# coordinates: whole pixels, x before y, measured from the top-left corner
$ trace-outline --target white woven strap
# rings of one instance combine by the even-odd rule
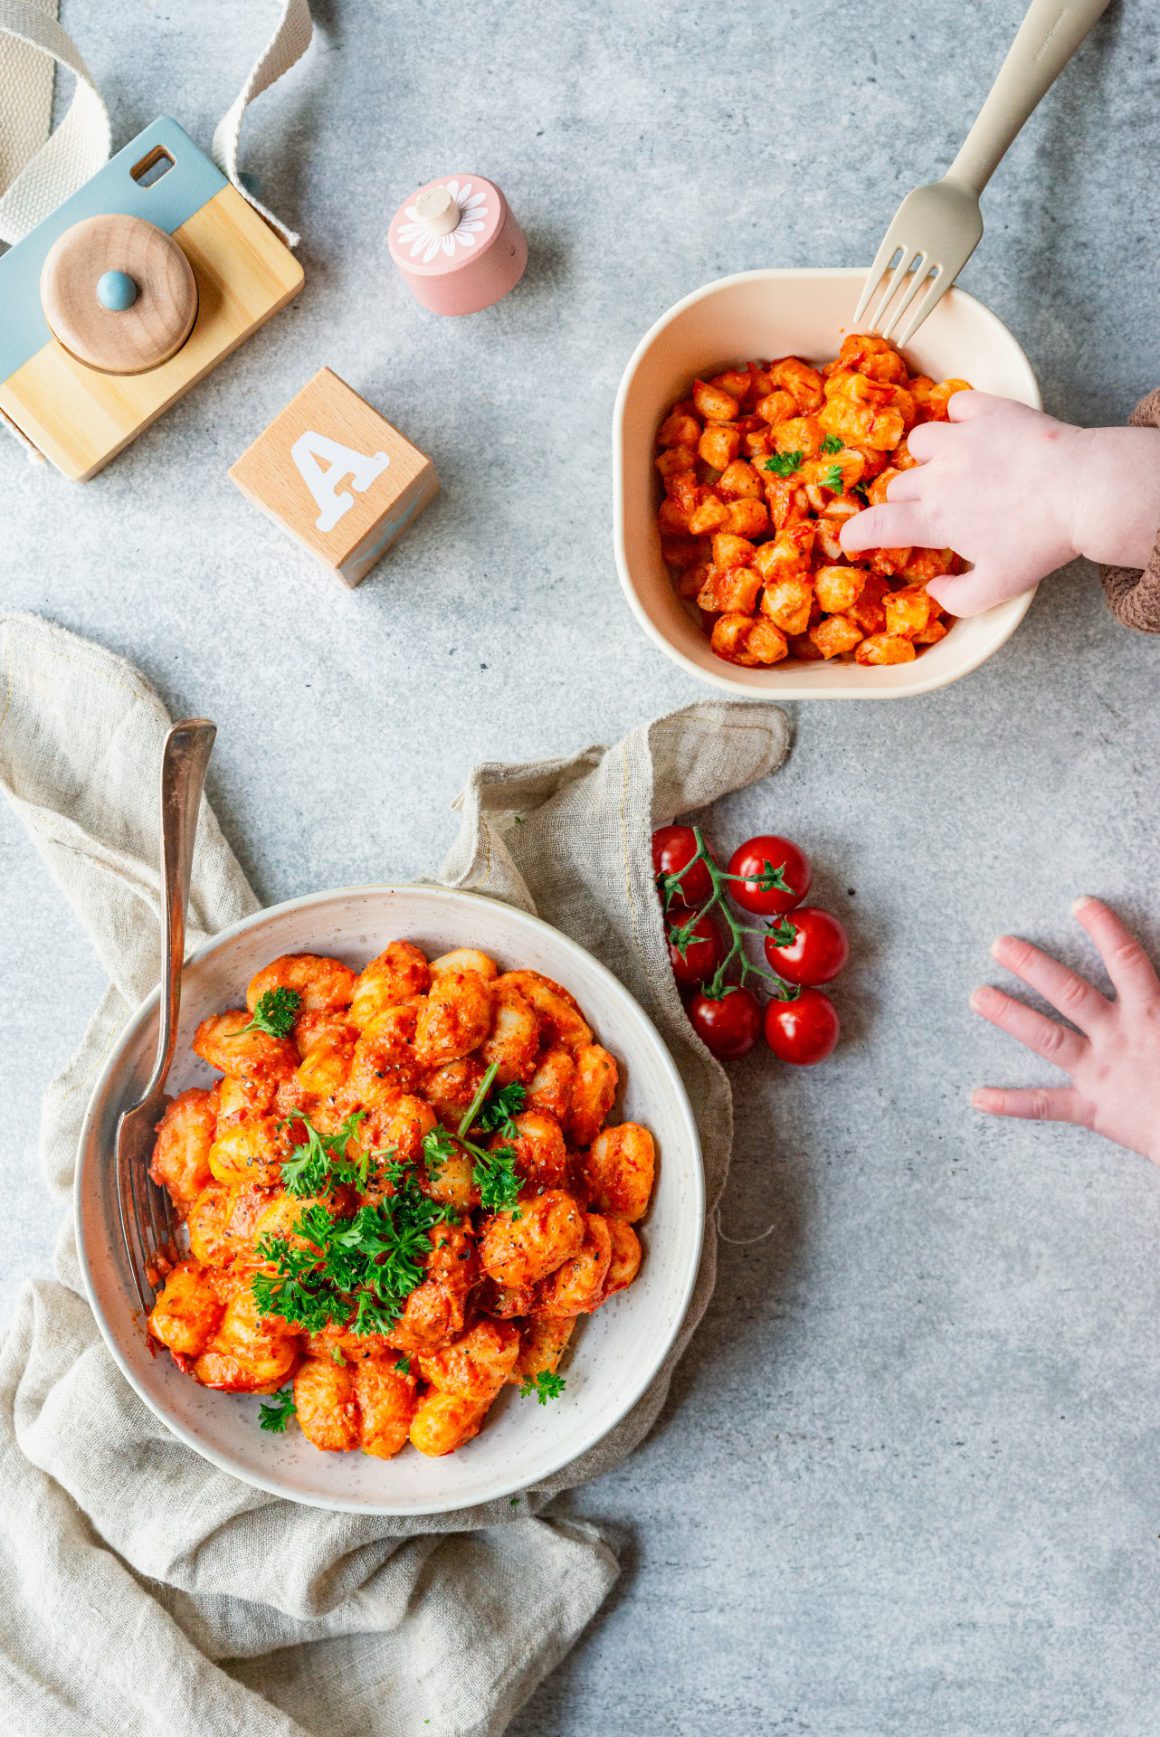
[[[76,47],[56,21],[54,0],[0,0],[0,36],[6,49],[0,95],[0,132],[9,136],[0,149],[0,189],[0,240],[10,243],[20,240],[105,163],[110,151],[110,130],[106,108]],[[50,134],[53,61],[67,67],[76,76],[76,89],[70,107],[59,127]]]
[[[109,159],[111,140],[107,111],[89,72],[74,43],[56,21],[57,0],[0,0],[0,242],[16,243],[82,185]],[[301,58],[312,38],[310,0],[283,0],[279,22],[239,95],[219,125],[213,143],[213,155],[236,188],[292,247],[299,241],[240,181],[237,163],[239,134],[246,107]],[[50,134],[53,66],[55,61],[74,72],[77,82],[72,104],[60,126]]]
[[[250,102],[269,88],[300,59],[310,45],[313,28],[309,0],[284,0],[280,19],[270,40],[254,65],[238,97],[223,117],[215,132],[212,148],[214,158],[230,180],[291,247],[297,246],[299,236],[284,225],[241,183],[237,164],[239,139],[243,117]]]

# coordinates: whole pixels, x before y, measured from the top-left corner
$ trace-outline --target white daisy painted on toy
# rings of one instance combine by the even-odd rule
[[[470,181],[451,180],[428,189],[404,210],[407,221],[400,225],[398,233],[400,242],[409,248],[411,257],[429,265],[440,251],[450,259],[458,248],[469,249],[476,247],[477,238],[485,231],[489,215],[486,192]]]
[[[396,212],[387,235],[392,259],[418,300],[434,311],[446,314],[464,314],[480,310],[500,299],[518,282],[526,263],[526,240],[500,189],[480,175],[461,174],[429,182]]]

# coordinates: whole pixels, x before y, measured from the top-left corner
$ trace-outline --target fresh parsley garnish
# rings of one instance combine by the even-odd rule
[[[526,1092],[524,1086],[516,1081],[491,1091],[481,1107],[477,1118],[479,1126],[490,1132],[499,1131],[509,1138],[517,1138],[518,1130],[514,1118],[522,1112],[525,1106]]]
[[[560,1396],[566,1388],[566,1379],[547,1369],[540,1371],[521,1386],[520,1391],[522,1396],[535,1395],[539,1404],[543,1404]]]
[[[430,1179],[437,1180],[447,1162],[461,1148],[472,1158],[472,1179],[480,1191],[481,1204],[485,1210],[494,1212],[513,1210],[518,1204],[521,1183],[515,1148],[505,1144],[489,1151],[469,1137],[469,1131],[475,1124],[486,1131],[497,1131],[512,1139],[519,1133],[513,1117],[523,1108],[525,1090],[516,1082],[492,1092],[499,1064],[492,1064],[485,1073],[469,1107],[461,1119],[454,1134],[442,1127],[431,1130],[423,1139],[423,1157]]]
[[[362,1206],[350,1217],[333,1215],[321,1204],[304,1209],[293,1226],[294,1242],[284,1236],[266,1237],[258,1243],[256,1253],[266,1267],[252,1276],[252,1291],[260,1315],[273,1314],[310,1332],[319,1332],[332,1322],[348,1325],[359,1335],[388,1331],[397,1323],[407,1297],[423,1280],[430,1249],[430,1231],[440,1224],[458,1222],[452,1207],[432,1200],[422,1189],[414,1172],[405,1172],[394,1183],[395,1191],[376,1204]]]
[[[330,1348],[329,1354],[332,1361],[337,1365],[342,1366],[346,1366],[346,1359],[341,1346],[335,1345]]]
[[[839,493],[844,492],[844,483],[842,469],[838,464],[833,464],[824,470],[820,479],[822,486]]]
[[[469,1106],[458,1124],[457,1133],[462,1140],[480,1116],[484,1104],[488,1097],[498,1072],[498,1063],[492,1063],[485,1072]]]
[[[259,1416],[259,1427],[264,1431],[284,1433],[290,1419],[296,1412],[293,1390],[293,1386],[287,1386],[272,1396],[270,1400],[261,1404]]]
[[[805,456],[803,451],[799,450],[772,454],[764,463],[763,468],[767,471],[772,472],[782,478],[787,478],[799,469]]]
[[[366,1150],[357,1150],[353,1159],[348,1156],[348,1148],[366,1114],[365,1110],[353,1112],[334,1134],[324,1134],[314,1126],[303,1112],[293,1110],[282,1125],[286,1126],[300,1120],[306,1132],[306,1141],[281,1166],[282,1179],[287,1191],[296,1197],[318,1196],[339,1183],[351,1183],[361,1192],[366,1192],[369,1180],[378,1173],[380,1163],[389,1153],[373,1154]]]
[[[825,455],[832,455],[842,450],[843,444],[840,438],[834,435],[827,435],[822,442],[821,453]]]
[[[517,1154],[511,1147],[502,1146],[490,1151],[474,1148],[473,1180],[479,1188],[481,1203],[486,1211],[503,1212],[515,1209],[520,1196],[521,1179],[516,1168]],[[513,1216],[519,1218],[519,1213],[514,1211]]]
[[[411,1371],[411,1362],[409,1356],[402,1356],[396,1362],[393,1367],[397,1371],[405,1375],[409,1375]]]
[[[301,1006],[302,996],[292,988],[278,987],[265,992],[258,998],[249,1023],[230,1036],[235,1038],[256,1030],[281,1039],[290,1035]]]
[[[870,506],[869,497],[867,488],[865,484],[860,482],[852,486],[851,492],[861,499],[865,506]]]
[[[458,1149],[452,1136],[442,1126],[437,1126],[423,1137],[422,1146],[424,1163],[431,1181],[437,1181],[449,1159],[453,1157]]]

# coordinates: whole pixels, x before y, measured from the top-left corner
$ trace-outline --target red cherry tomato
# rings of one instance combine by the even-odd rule
[[[670,938],[669,951],[675,978],[682,987],[696,988],[712,977],[724,955],[724,945],[720,930],[711,917],[706,916],[697,919],[692,926],[690,939],[684,944],[684,957]],[[681,926],[678,918],[677,924],[670,924],[670,936],[673,928]]]
[[[655,877],[675,874],[686,868],[697,853],[697,843],[693,828],[685,825],[670,825],[659,829],[652,835],[652,857]],[[712,896],[713,883],[707,864],[702,859],[686,873],[670,898],[667,908],[671,911],[696,911]]]
[[[728,882],[729,895],[746,910],[766,916],[779,915],[792,909],[806,897],[811,881],[811,866],[805,854],[789,840],[775,835],[757,835],[739,846],[730,861],[729,873],[744,878]],[[769,866],[784,885],[762,887],[760,880]]]
[[[747,1053],[755,1044],[761,1025],[761,1010],[757,999],[747,988],[732,987],[719,999],[712,999],[700,991],[688,1003],[688,1013],[694,1028],[712,1054],[721,1059],[734,1059]]]
[[[840,1029],[839,1018],[829,998],[815,988],[806,988],[794,1001],[769,1001],[764,1012],[764,1034],[767,1044],[782,1061],[795,1065],[812,1066],[826,1059],[836,1047]]]
[[[764,939],[764,949],[770,965],[783,979],[798,985],[819,985],[830,982],[845,967],[849,954],[849,945],[845,929],[839,920],[822,908],[799,906],[780,921],[794,930],[793,938],[779,945],[773,933]]]

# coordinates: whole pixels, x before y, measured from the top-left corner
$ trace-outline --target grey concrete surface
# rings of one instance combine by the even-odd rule
[[[619,370],[641,331],[678,296],[719,273],[753,266],[865,262],[902,193],[951,157],[1024,10],[1018,0],[769,1],[383,4],[319,0],[320,38],[308,64],[252,111],[246,156],[273,206],[304,229],[305,296],[90,486],[72,488],[0,445],[0,602],[42,612],[135,658],[176,711],[208,712],[222,729],[209,785],[220,816],[263,898],[433,868],[455,830],[449,804],[474,758],[564,753],[693,697],[694,686],[642,639],[621,600],[609,551],[608,423]],[[947,692],[907,704],[798,707],[796,751],[785,773],[710,817],[723,841],[760,827],[790,831],[816,858],[822,895],[851,922],[856,961],[838,991],[847,1039],[829,1067],[798,1076],[756,1055],[735,1068],[739,1125],[726,1229],[767,1241],[723,1249],[718,1294],[656,1434],[624,1469],[572,1498],[571,1509],[618,1525],[626,1571],[604,1614],[515,1723],[517,1737],[713,1732],[715,1737],[1144,1737],[1158,1728],[1160,1178],[1143,1163],[1075,1132],[973,1119],[969,1085],[1046,1077],[965,1009],[994,933],[1011,927],[1084,962],[1067,904],[1081,890],[1108,895],[1160,947],[1156,828],[1160,646],[1113,624],[1089,568],[1047,582],[1015,641],[980,672]],[[1146,0],[1118,0],[1004,163],[985,202],[988,233],[964,279],[1022,339],[1053,411],[1080,420],[1120,421],[1157,378],[1157,12]],[[271,528],[227,483],[226,465],[322,363],[347,376],[437,460],[446,492],[363,589],[347,596]],[[6,1209],[0,1299],[48,1265],[54,1224],[34,1166],[39,1093],[75,1043],[101,987],[99,969],[14,818],[0,813],[0,1164]],[[248,69],[273,9],[202,0],[181,8],[65,0],[65,16],[110,98],[119,141],[167,109],[204,142]],[[397,201],[425,178],[463,166],[495,177],[528,227],[532,262],[524,285],[492,313],[443,323],[412,306],[385,257],[384,227]]]

